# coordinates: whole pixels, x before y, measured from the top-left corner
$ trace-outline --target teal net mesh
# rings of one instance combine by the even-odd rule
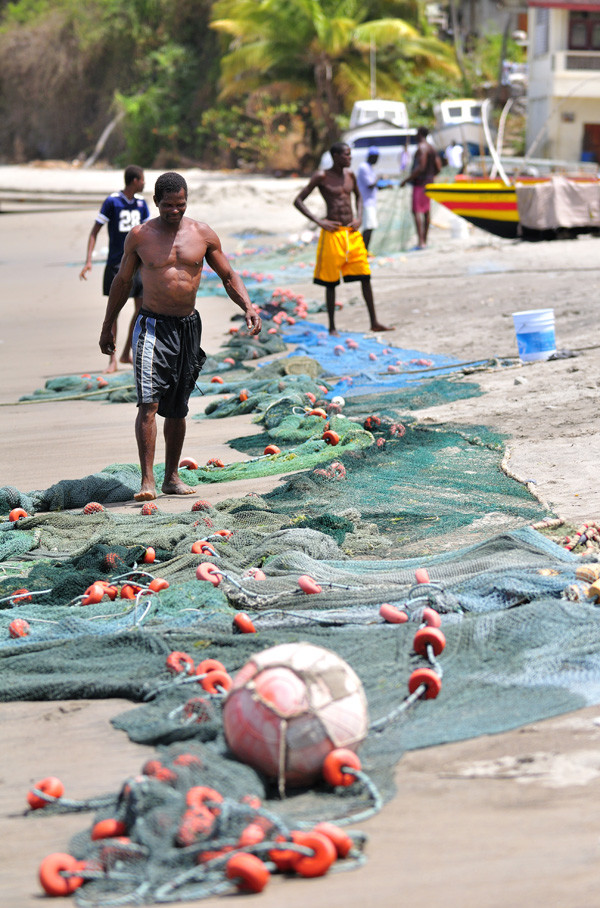
[[[193,899],[232,890],[226,867],[233,853],[250,852],[275,869],[277,837],[303,853],[290,834],[326,819],[345,827],[373,814],[394,793],[393,768],[404,751],[507,729],[600,701],[600,611],[575,573],[583,560],[531,527],[550,515],[546,506],[503,470],[504,438],[484,427],[421,424],[413,410],[482,392],[451,358],[400,349],[357,334],[331,338],[307,321],[250,339],[241,327],[212,359],[197,385],[209,398],[202,421],[247,413],[257,432],[230,443],[248,459],[237,463],[190,464],[179,472],[201,495],[185,513],[169,514],[159,499],[154,511],[122,514],[105,506],[130,500],[141,482],[138,465],[116,463],[88,477],[61,480],[48,489],[22,491],[8,484],[0,490],[0,700],[126,697],[133,705],[113,722],[133,740],[154,749],[119,790],[76,803],[62,797],[45,811],[88,810],[94,817],[69,845],[82,883],[74,894],[78,905],[138,904]],[[226,746],[222,717],[225,688],[203,688],[203,676],[168,670],[173,653],[183,654],[195,668],[205,659],[219,659],[230,678],[255,654],[274,646],[302,642],[332,650],[356,672],[365,692],[370,728],[359,750],[362,767],[347,788],[319,778],[307,785],[287,786],[237,760]],[[109,401],[129,394],[126,375],[99,389],[97,379],[55,380],[39,396],[92,394]],[[247,494],[211,503],[211,484],[247,479]],[[222,799],[205,810],[190,810],[190,788],[209,787]],[[430,627],[432,612],[440,622],[445,646],[416,646],[417,634]],[[92,838],[94,823],[117,820],[125,837]],[[272,492],[257,495],[251,480],[272,475],[281,479]],[[362,837],[352,832],[348,868],[362,859]],[[250,825],[262,833],[249,845],[244,837]],[[592,576],[597,557],[588,554],[584,560]],[[297,345],[291,356],[283,356],[286,340]],[[27,512],[17,520],[7,518],[16,507]],[[164,464],[155,468],[157,485],[163,481]],[[274,304],[271,317],[288,309]]]

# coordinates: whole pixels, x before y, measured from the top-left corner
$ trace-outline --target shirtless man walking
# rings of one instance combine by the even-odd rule
[[[261,331],[261,320],[240,277],[232,268],[221,247],[219,237],[208,225],[184,216],[187,205],[187,183],[180,174],[170,172],[161,175],[156,182],[154,200],[160,215],[131,230],[127,237],[120,267],[111,286],[99,343],[103,354],[113,355],[115,347],[113,327],[119,313],[127,301],[136,269],[140,267],[144,290],[143,306],[136,321],[133,338],[133,360],[138,399],[138,411],[135,430],[142,475],[140,490],[134,497],[138,502],[157,498],[153,469],[157,433],[156,415],[164,416],[165,458],[165,474],[162,490],[165,494],[186,495],[195,492],[178,477],[178,466],[185,436],[189,398],[206,357],[200,346],[201,320],[195,305],[204,259],[219,276],[228,295],[244,311],[247,328],[255,335]]]
[[[333,165],[330,169],[316,171],[306,186],[295,198],[294,205],[303,215],[321,227],[313,283],[326,287],[326,300],[330,335],[336,335],[335,318],[336,286],[340,284],[340,273],[344,282],[360,281],[363,297],[367,307],[371,331],[385,331],[394,329],[380,324],[376,318],[367,253],[359,228],[362,220],[362,201],[354,173],[350,170],[351,152],[347,144],[338,141],[330,149]],[[326,204],[326,218],[316,218],[303,202],[317,186]],[[353,214],[353,195],[358,215]]]

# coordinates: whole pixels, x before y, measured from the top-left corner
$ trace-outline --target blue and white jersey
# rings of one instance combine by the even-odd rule
[[[123,254],[125,239],[130,230],[149,219],[150,213],[146,201],[137,194],[130,201],[122,191],[113,193],[104,200],[101,209],[96,218],[98,223],[107,225],[109,237],[109,250],[107,260],[107,265],[119,265]]]

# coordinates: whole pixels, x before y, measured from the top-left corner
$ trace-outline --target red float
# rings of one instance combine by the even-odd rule
[[[424,695],[426,699],[435,699],[438,695],[442,686],[440,677],[434,670],[426,667],[422,667],[413,671],[409,678],[408,687],[410,694],[414,693],[421,685],[425,685],[427,689]]]
[[[70,895],[84,883],[84,878],[76,874],[85,868],[85,864],[67,853],[54,853],[46,857],[39,866],[39,877],[40,883],[47,895],[56,897]],[[63,873],[74,874],[65,877]]]
[[[200,580],[208,581],[215,586],[218,586],[222,579],[222,574],[214,564],[210,562],[207,562],[200,564],[196,570],[196,577]]]
[[[398,624],[406,623],[408,620],[408,616],[406,612],[395,607],[388,603],[383,603],[379,610],[379,614],[387,623]]]
[[[266,865],[255,855],[248,853],[240,853],[232,856],[227,862],[225,872],[227,878],[236,882],[237,888],[241,891],[258,893],[264,889],[270,878],[270,873]]]
[[[14,639],[27,636],[30,631],[30,625],[25,619],[17,618],[10,622],[8,629],[10,637]]]
[[[429,626],[420,629],[416,632],[413,643],[413,648],[416,653],[422,656],[427,656],[427,647],[431,646],[436,657],[444,650],[446,642],[445,636],[439,628]]]
[[[293,865],[294,871],[304,877],[316,877],[325,875],[337,858],[336,849],[330,838],[315,831],[307,832],[293,831],[291,835],[294,843],[312,849],[313,855],[297,855]]]
[[[251,634],[256,633],[256,629],[250,618],[246,613],[240,612],[235,615],[233,621],[234,630],[246,634]]]
[[[60,779],[51,776],[43,779],[35,783],[33,787],[49,796],[50,801],[43,798],[32,791],[28,792],[27,797],[27,802],[31,809],[40,809],[45,807],[53,800],[61,798],[64,793],[64,786]]]
[[[328,753],[324,760],[322,767],[322,773],[325,781],[333,787],[341,786],[348,787],[355,783],[357,777],[352,773],[348,772],[344,772],[343,768],[346,767],[357,770],[361,770],[361,763],[359,758],[355,752],[347,748],[337,748]]]

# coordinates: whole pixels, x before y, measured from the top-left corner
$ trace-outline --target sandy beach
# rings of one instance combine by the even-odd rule
[[[499,240],[477,230],[458,230],[449,215],[436,208],[428,250],[378,256],[373,263],[373,284],[379,319],[395,326],[394,345],[457,357],[461,362],[490,361],[490,368],[472,375],[485,394],[414,413],[422,422],[489,426],[508,436],[508,468],[547,504],[548,511],[573,524],[600,518],[600,491],[597,479],[600,444],[594,417],[600,379],[595,310],[599,240],[593,237],[529,244]],[[316,880],[277,880],[257,899],[264,906],[344,905],[350,908],[411,904],[415,908],[506,908],[512,906],[578,908],[597,904],[596,884],[600,836],[595,800],[600,793],[600,706],[507,732],[405,754],[396,768],[397,797],[362,828],[369,835],[366,866],[356,871]],[[0,483],[28,491],[90,474],[112,463],[135,463],[134,404],[104,405],[86,401],[17,403],[52,377],[98,371],[106,365],[97,345],[104,304],[101,294],[102,264],[96,264],[87,283],[77,280],[98,204],[67,210],[0,213],[1,326],[0,331]],[[67,850],[69,838],[88,822],[80,815],[23,817],[25,794],[35,780],[51,774],[62,778],[74,798],[115,790],[127,776],[137,773],[151,750],[134,744],[108,722],[128,705],[124,700],[0,704],[3,765],[0,777],[0,831],[5,846],[0,875],[1,902],[11,908],[32,908],[41,902],[36,868],[47,853]],[[209,222],[220,234],[226,254],[241,250],[245,233],[270,243],[298,235],[309,226],[291,204],[303,181],[189,172],[190,215]],[[0,187],[105,194],[122,186],[122,171],[0,167]],[[517,354],[512,312],[549,307],[555,310],[557,349],[573,354],[551,361],[498,367],[497,360]],[[257,432],[248,416],[209,423],[190,420],[184,451],[204,462],[211,456],[231,461],[245,458],[226,444],[229,438]],[[237,308],[222,296],[199,299],[206,351],[218,351]],[[341,289],[340,330],[366,331],[366,312],[351,284]],[[217,484],[209,490],[212,501],[247,493],[242,483]],[[308,272],[293,288],[310,300],[322,299]],[[162,496],[159,505],[166,511],[189,510],[189,501]],[[280,480],[271,476],[252,491],[268,491]],[[146,171],[146,197],[149,202],[156,172]],[[201,902],[206,906],[239,904],[224,897]],[[140,506],[128,502],[109,506],[123,513]],[[205,402],[193,397],[190,413],[200,412]]]

